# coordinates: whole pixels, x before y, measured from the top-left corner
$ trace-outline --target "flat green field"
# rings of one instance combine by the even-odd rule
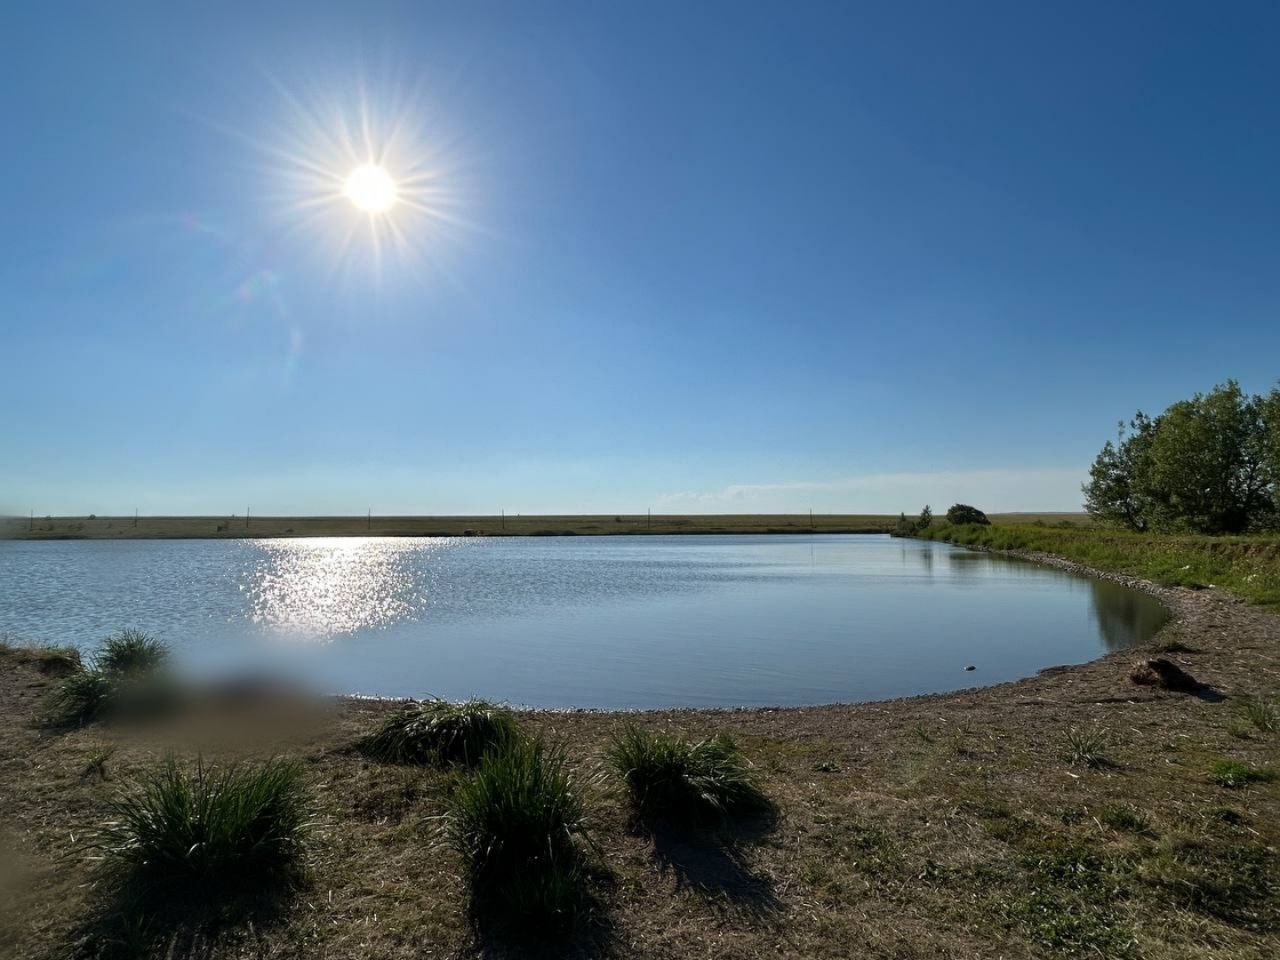
[[[0,519],[0,538],[29,539],[130,539],[355,536],[459,536],[463,535],[516,536],[662,534],[861,533],[886,533],[898,518],[888,515],[805,514],[749,515],[632,515],[418,516],[328,517],[158,516],[128,517],[86,516]],[[993,515],[996,521],[1057,523],[1066,520],[1080,525],[1088,522],[1084,514],[1046,513]]]

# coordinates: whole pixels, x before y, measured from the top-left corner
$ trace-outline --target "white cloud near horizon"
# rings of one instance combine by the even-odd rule
[[[939,513],[955,502],[970,503],[990,512],[1075,511],[1082,510],[1081,486],[1088,472],[1073,467],[863,474],[826,480],[804,480],[733,484],[716,490],[671,492],[659,497],[655,507],[662,512],[803,512],[809,509],[826,513],[874,514],[916,512],[927,502]]]

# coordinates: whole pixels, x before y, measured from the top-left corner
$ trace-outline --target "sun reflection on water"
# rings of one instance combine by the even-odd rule
[[[259,556],[248,568],[240,586],[248,601],[251,620],[292,639],[329,641],[337,636],[419,618],[429,605],[429,581],[423,577],[425,555],[449,548],[449,539],[410,542],[372,538],[321,538],[311,539],[259,541],[254,546]]]

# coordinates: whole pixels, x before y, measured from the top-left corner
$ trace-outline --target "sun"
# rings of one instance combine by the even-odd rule
[[[344,181],[344,194],[359,210],[371,214],[381,214],[389,211],[398,198],[398,187],[394,178],[380,164],[364,163],[352,170]]]

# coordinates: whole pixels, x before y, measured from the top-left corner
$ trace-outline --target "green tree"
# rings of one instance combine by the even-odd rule
[[[1107,441],[1090,468],[1090,481],[1083,485],[1087,511],[1098,519],[1140,531],[1147,529],[1152,519],[1139,479],[1143,472],[1143,464],[1158,422],[1139,411],[1127,426],[1121,421],[1116,442]]]
[[[1183,528],[1203,533],[1238,533],[1269,522],[1274,510],[1273,480],[1264,460],[1265,441],[1260,398],[1246,396],[1234,380],[1205,393],[1171,405],[1162,416],[1144,458],[1138,489],[1150,499],[1155,523],[1164,528]]]
[[[926,503],[920,514],[917,526],[921,530],[926,529],[932,524],[933,514],[930,506]]]
[[[1261,451],[1260,455],[1271,481],[1272,487],[1272,520],[1274,524],[1280,517],[1280,388],[1273,388],[1268,395],[1258,398],[1259,415],[1262,425]]]
[[[1181,529],[1204,533],[1238,533],[1275,524],[1280,508],[1280,388],[1263,397],[1244,394],[1237,382],[1230,380],[1206,393],[1173,404],[1154,419],[1139,412],[1114,443],[1106,442],[1090,469],[1090,481],[1083,486],[1088,511],[1098,519],[1135,529]]]

